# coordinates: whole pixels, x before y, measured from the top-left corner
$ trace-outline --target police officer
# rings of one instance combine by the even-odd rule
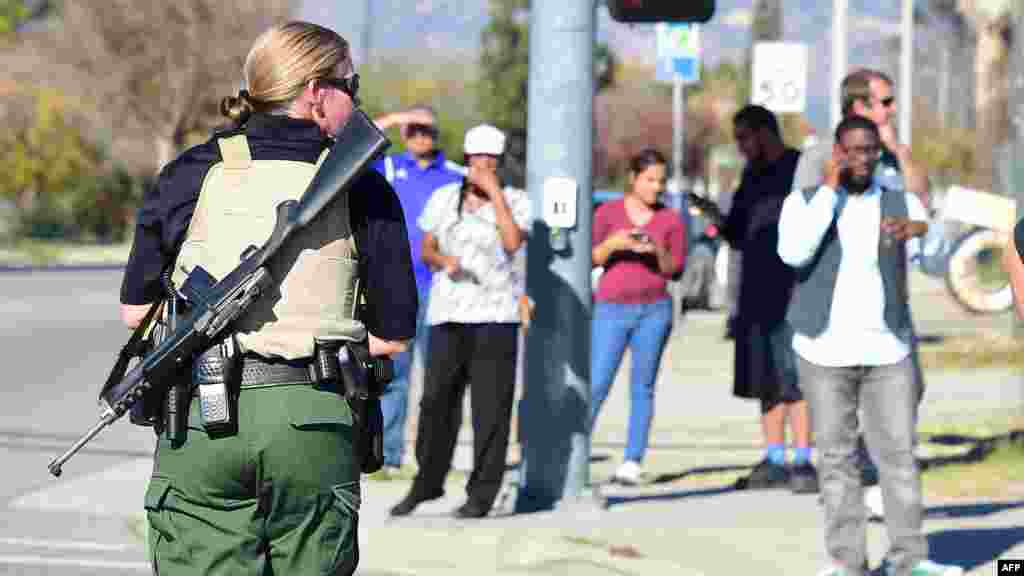
[[[278,286],[237,321],[233,339],[242,362],[235,430],[216,434],[205,427],[193,397],[184,441],[175,442],[161,434],[145,502],[150,529],[149,549],[155,574],[353,574],[358,562],[359,465],[354,456],[352,414],[343,396],[314,382],[309,367],[317,342],[369,340],[370,353],[379,356],[403,352],[416,327],[417,296],[404,220],[398,198],[382,176],[370,169],[355,182],[344,199],[294,237],[270,266]],[[218,278],[237,265],[241,249],[266,242],[274,223],[274,207],[282,200],[301,197],[332,141],[357,106],[358,76],[354,73],[348,43],[335,32],[310,23],[292,22],[269,29],[256,40],[244,64],[246,90],[221,102],[221,111],[236,124],[167,164],[142,206],[121,292],[122,319],[134,327],[163,290],[160,273],[172,264],[176,287],[197,264]],[[367,312],[357,319],[354,304],[364,294]]]

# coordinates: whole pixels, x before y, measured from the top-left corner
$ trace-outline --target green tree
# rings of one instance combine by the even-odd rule
[[[466,79],[477,77],[475,63],[456,59],[445,61],[432,60],[416,61],[405,58],[395,58],[361,70],[364,79],[363,108],[372,118],[382,114],[406,109],[414,105],[425,104],[434,108],[437,114],[440,128],[439,146],[452,160],[461,161],[464,134],[472,122],[479,118],[476,108],[477,102],[472,90],[472,82]],[[403,145],[399,130],[396,126],[390,130],[388,135],[393,143],[393,151],[402,151]]]
[[[114,130],[113,139],[147,139],[151,170],[164,164],[188,144],[193,133],[206,132],[223,121],[219,114],[219,100],[238,91],[244,59],[255,37],[269,25],[285,19],[292,9],[292,0],[186,0],[178,3],[161,0],[60,0],[59,17],[54,26],[25,35],[24,40],[46,61],[33,79],[38,85],[54,87],[79,101],[82,107],[107,117],[106,125]]]
[[[505,177],[512,185],[523,186],[525,182],[526,137],[527,117],[529,32],[528,27],[529,0],[490,0],[490,21],[481,34],[481,48],[479,60],[479,77],[477,86],[478,108],[484,119],[504,130],[509,136],[505,167]]]
[[[50,90],[35,90],[28,95],[30,107],[20,118],[8,118],[9,129],[0,134],[0,195],[14,202],[22,222],[29,224],[43,220],[55,222],[73,211],[73,198],[65,192],[73,183],[92,176],[98,172],[104,160],[103,150],[86,138],[64,98],[57,92]]]
[[[24,22],[30,16],[30,11],[23,0],[0,0],[0,37],[8,36],[14,32],[20,24]]]
[[[528,80],[529,72],[529,18],[530,0],[489,0],[490,21],[481,34],[480,73],[477,89],[479,110],[485,120],[506,131],[509,137],[506,165],[506,178],[514,185],[523,186],[525,179]],[[617,58],[607,45],[602,44],[595,47],[595,93],[613,86]]]

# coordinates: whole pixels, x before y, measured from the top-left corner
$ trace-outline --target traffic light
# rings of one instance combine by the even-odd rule
[[[620,22],[637,23],[668,22],[704,22],[710,19],[715,9],[715,0],[607,0],[607,5],[613,19]]]

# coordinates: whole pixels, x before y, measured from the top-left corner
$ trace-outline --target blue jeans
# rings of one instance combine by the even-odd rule
[[[590,430],[593,430],[598,413],[611,388],[627,345],[631,348],[632,357],[631,376],[631,404],[625,460],[641,463],[647,448],[649,432],[653,415],[653,405],[656,378],[662,355],[672,327],[673,317],[672,299],[667,298],[651,304],[622,304],[596,302],[592,330],[591,375],[592,380]]]
[[[408,409],[409,381],[414,354],[418,355],[421,363],[425,362],[429,330],[425,322],[426,311],[429,303],[429,288],[419,294],[419,305],[417,321],[417,331],[414,341],[410,343],[409,350],[393,357],[394,365],[394,377],[388,389],[381,397],[381,405],[383,417],[383,438],[384,466],[401,467],[405,446],[405,432]]]

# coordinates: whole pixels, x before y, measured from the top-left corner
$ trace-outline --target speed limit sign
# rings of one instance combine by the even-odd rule
[[[763,106],[776,113],[801,113],[805,111],[806,105],[808,50],[806,45],[797,43],[767,42],[755,43],[753,59],[752,102]]]

